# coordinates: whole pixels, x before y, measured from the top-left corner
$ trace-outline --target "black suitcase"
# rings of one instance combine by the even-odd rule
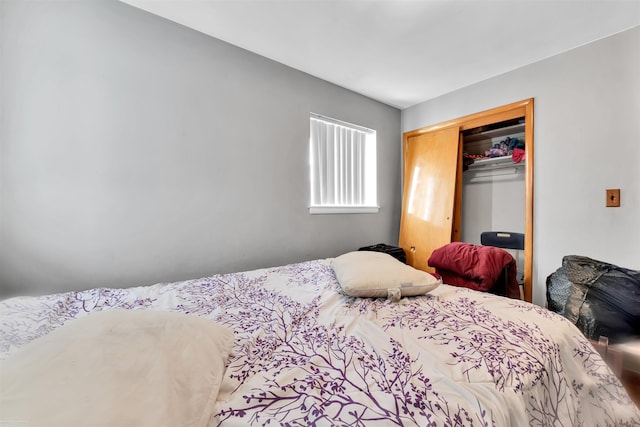
[[[392,256],[402,262],[406,264],[406,255],[403,248],[395,246],[388,245],[383,243],[372,245],[359,248],[360,251],[368,251],[383,252],[388,254]]]

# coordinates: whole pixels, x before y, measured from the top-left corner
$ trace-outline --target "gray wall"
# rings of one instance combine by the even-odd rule
[[[562,256],[572,254],[583,255],[640,270],[640,26],[635,28],[406,109],[402,114],[402,130],[407,131],[531,97],[535,98],[534,237],[533,299],[537,304],[545,305],[546,277],[561,265]],[[605,208],[605,190],[609,188],[621,188],[621,208]]]
[[[1,0],[0,5],[1,80],[0,153],[0,295],[37,294],[102,286],[120,287],[191,278],[333,256],[368,243],[397,242],[400,199],[400,111],[116,1],[76,1],[32,2]],[[315,112],[378,130],[378,181],[380,210],[379,214],[308,215],[308,114]]]

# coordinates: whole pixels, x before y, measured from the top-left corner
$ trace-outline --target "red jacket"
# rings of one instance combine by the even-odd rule
[[[442,276],[443,282],[447,284],[469,288],[482,291],[489,291],[500,277],[505,267],[509,266],[506,288],[507,297],[520,298],[520,291],[516,276],[516,266],[515,259],[505,250],[489,246],[480,246],[459,242],[453,242],[433,251],[427,263],[436,269],[436,273]]]

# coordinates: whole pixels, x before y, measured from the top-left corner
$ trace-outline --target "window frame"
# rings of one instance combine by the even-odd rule
[[[311,112],[309,116],[309,176],[310,202],[308,207],[310,214],[338,214],[361,213],[375,213],[379,212],[377,184],[377,134],[376,130]],[[317,149],[317,141],[314,143],[312,121],[314,120],[365,134],[364,146],[369,148],[361,158],[365,166],[360,173],[359,179],[364,183],[362,187],[369,196],[364,195],[364,201],[360,204],[322,204],[318,201],[316,181],[319,177],[315,170],[317,161],[313,156]],[[338,161],[343,174],[351,174],[353,170],[343,170],[347,165]],[[338,157],[334,155],[330,158],[334,163]],[[333,142],[344,145],[345,141]]]

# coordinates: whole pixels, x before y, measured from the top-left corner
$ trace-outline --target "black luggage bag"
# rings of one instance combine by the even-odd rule
[[[582,256],[571,255],[563,258],[561,267],[547,277],[547,308],[564,316],[577,326],[586,337],[596,341],[601,337],[607,337],[610,343],[614,343],[640,337],[640,272]]]
[[[368,251],[383,252],[388,254],[392,256],[402,262],[406,264],[406,255],[404,249],[396,246],[389,245],[382,243],[377,244],[373,245],[359,248],[360,251]]]

